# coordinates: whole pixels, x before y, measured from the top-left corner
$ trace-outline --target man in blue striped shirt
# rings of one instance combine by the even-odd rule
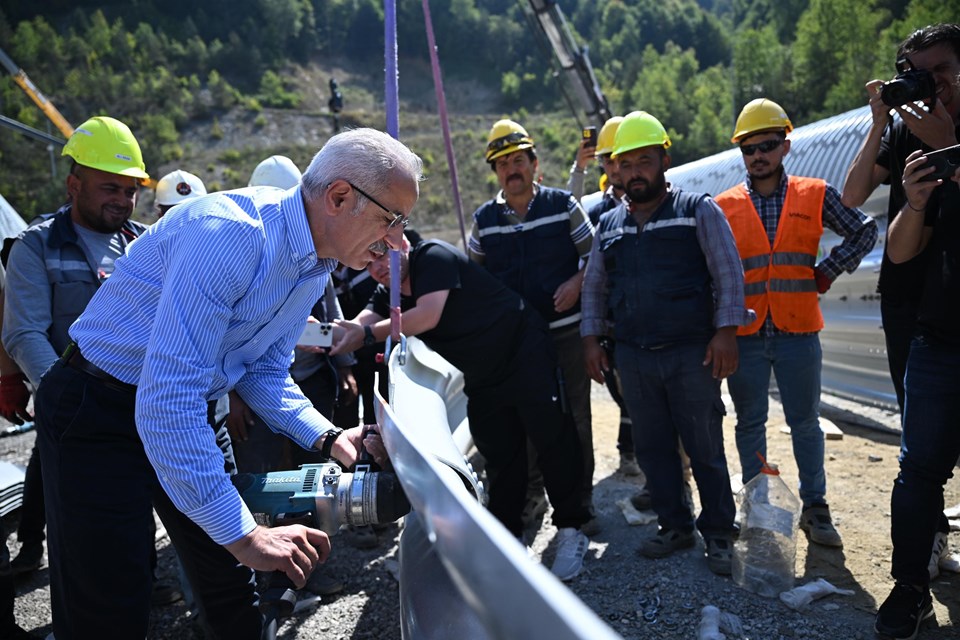
[[[287,191],[256,187],[210,195],[176,206],[136,242],[69,331],[74,342],[42,379],[35,400],[48,505],[54,633],[59,640],[83,637],[143,638],[147,631],[150,586],[147,541],[131,540],[126,532],[151,517],[151,501],[178,550],[213,637],[259,639],[261,623],[251,569],[283,571],[299,588],[331,548],[325,533],[301,526],[265,528],[256,524],[223,469],[223,459],[206,419],[208,403],[233,388],[273,428],[308,449],[322,449],[347,466],[354,463],[363,438],[359,429],[340,432],[314,409],[289,377],[291,350],[338,260],[359,270],[400,241],[402,229],[417,199],[422,161],[402,144],[375,130],[359,129],[336,135],[316,154],[300,185]],[[378,438],[365,441],[376,457],[385,455]]]

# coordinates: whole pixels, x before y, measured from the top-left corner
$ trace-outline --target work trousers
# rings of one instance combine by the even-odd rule
[[[804,507],[825,502],[826,478],[824,467],[824,438],[819,422],[822,352],[818,334],[782,334],[767,336],[758,334],[738,337],[739,368],[726,382],[737,414],[736,435],[744,485],[759,473],[762,465],[756,453],[766,456],[766,425],[768,414],[771,369],[776,378],[786,422],[790,428],[794,455],[799,475],[799,495]]]
[[[610,338],[601,338],[600,343],[607,356],[610,369],[602,372],[604,379],[605,385],[611,397],[618,406],[620,413],[620,420],[618,432],[617,447],[618,451],[626,453],[634,453],[633,432],[632,421],[622,395],[622,385],[615,366],[614,343]]]
[[[587,373],[582,343],[578,325],[549,331],[556,353],[563,393],[563,409],[570,414],[574,421],[581,446],[583,474],[582,481],[582,490],[592,497],[595,463],[592,436],[592,420],[590,398],[591,382]],[[530,481],[527,493],[540,493],[544,485],[542,475],[536,465],[536,447],[530,447],[528,454]]]
[[[522,532],[521,516],[525,502],[528,476],[527,439],[531,442],[537,453],[537,465],[542,473],[548,497],[554,509],[553,522],[557,527],[578,527],[590,519],[590,494],[583,490],[583,454],[573,419],[560,408],[553,347],[546,331],[526,329],[512,352],[508,375],[496,382],[479,384],[465,375],[465,389],[470,430],[478,450],[484,458],[489,486],[489,509],[511,533],[519,537]]]
[[[915,338],[911,346],[905,378],[905,398],[899,474],[894,483],[891,499],[891,533],[893,545],[892,572],[894,579],[913,585],[925,585],[929,583],[928,565],[935,533],[943,516],[943,488],[960,456],[960,347],[921,335]]]
[[[722,421],[725,411],[720,394],[720,382],[712,377],[711,367],[702,365],[707,343],[675,345],[653,350],[635,347],[620,341],[615,346],[616,364],[622,384],[623,396],[631,416],[643,418],[633,420],[634,438],[638,463],[645,473],[653,509],[658,514],[659,527],[692,532],[695,521],[685,496],[684,474],[678,439],[689,457],[702,508],[695,527],[706,537],[727,536],[733,531],[735,509],[723,445]]]
[[[53,626],[57,640],[104,638],[140,640],[147,636],[152,580],[149,558],[154,541],[148,532],[155,508],[172,540],[190,582],[210,636],[217,638],[259,639],[262,624],[252,570],[237,563],[236,559],[175,507],[162,488],[144,450],[135,425],[135,392],[57,362],[45,375],[34,397],[46,503]]]

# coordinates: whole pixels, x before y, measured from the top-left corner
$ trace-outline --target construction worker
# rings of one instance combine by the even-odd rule
[[[819,423],[822,354],[818,332],[824,327],[817,294],[825,293],[843,270],[852,273],[877,241],[877,224],[858,210],[842,205],[838,191],[821,179],[788,176],[782,164],[791,147],[787,136],[794,127],[779,104],[763,98],[748,102],[737,119],[732,142],[739,145],[747,172],[746,180],[716,197],[734,232],[745,275],[746,305],[756,311],[756,320],[738,330],[739,369],[727,382],[737,413],[736,436],[744,485],[760,472],[761,462],[756,453],[766,456],[766,428],[770,374],[773,369],[791,436],[800,479],[799,492],[803,505],[800,526],[812,543],[841,548],[842,539],[834,526],[826,499],[826,479],[824,467],[824,439]],[[844,240],[817,263],[823,227],[834,230]]]
[[[694,524],[704,537],[708,567],[716,574],[730,575],[735,510],[723,447],[720,381],[737,369],[736,327],[748,323],[753,315],[743,305],[743,278],[732,234],[723,214],[708,195],[682,191],[666,183],[665,172],[670,167],[670,139],[662,124],[651,114],[639,110],[626,116],[616,132],[613,153],[627,199],[601,217],[584,276],[582,336],[589,376],[600,383],[611,364],[598,339],[608,334],[608,323],[612,322],[615,360],[629,414],[644,417],[633,422],[635,448],[659,523],[659,533],[641,543],[640,554],[658,559],[695,544]],[[696,524],[684,491],[683,467],[678,448],[679,440],[683,440],[698,487],[702,509]]]
[[[586,211],[593,227],[598,225],[601,214],[616,207],[625,193],[612,154],[615,134],[624,117],[617,116],[606,120],[597,137],[597,145],[593,150],[594,156],[603,173],[601,181],[602,187],[599,200]],[[611,395],[620,409],[620,423],[617,445],[620,457],[619,472],[629,476],[641,476],[642,472],[637,463],[633,444],[631,420],[619,390],[615,369],[604,373],[606,384]],[[645,489],[631,499],[643,509],[649,508],[649,495]],[[612,361],[613,345],[611,338],[607,337],[600,340]]]
[[[170,208],[184,201],[208,194],[202,179],[193,174],[179,169],[164,175],[157,183],[155,201],[157,207],[158,217],[163,217]]]
[[[405,238],[399,256],[401,299],[404,333],[419,336],[430,347],[463,372],[470,432],[485,462],[490,488],[488,509],[515,537],[523,536],[522,513],[528,470],[527,455],[528,441],[534,442],[547,490],[554,507],[553,522],[558,527],[556,556],[551,571],[561,580],[573,580],[580,572],[589,541],[579,528],[592,517],[581,495],[579,444],[572,418],[561,411],[552,342],[543,318],[517,294],[448,243],[425,240],[412,249]],[[389,334],[389,256],[382,256],[367,268],[380,285],[366,309],[349,324],[342,342],[336,344],[333,352],[349,351],[384,340]]]
[[[69,200],[53,214],[41,216],[14,241],[3,247],[8,274],[2,338],[6,349],[36,390],[43,373],[55,362],[70,341],[67,331],[102,284],[112,275],[115,260],[124,254],[127,246],[147,229],[145,225],[131,220],[141,181],[147,179],[138,142],[125,124],[110,117],[94,117],[80,125],[64,147],[63,155],[73,161],[65,183]],[[43,490],[41,457],[35,446],[29,463],[20,537],[24,545],[12,564],[16,573],[36,569],[42,561],[44,516]],[[172,586],[156,581],[150,600],[155,604],[167,604],[180,600],[180,594]],[[52,577],[64,570],[63,562],[51,545],[50,560]],[[151,567],[156,569],[156,550],[151,544]],[[152,538],[151,521],[141,535]],[[31,485],[38,482],[37,491]]]
[[[589,379],[586,374],[579,336],[580,308],[580,291],[583,273],[580,262],[587,257],[593,235],[593,227],[582,208],[570,192],[541,186],[537,182],[538,163],[534,141],[522,126],[511,120],[499,120],[490,130],[484,158],[496,175],[501,189],[495,198],[485,203],[474,212],[468,257],[484,267],[502,283],[519,294],[547,321],[557,356],[561,387],[567,410],[572,413],[583,450],[582,494],[585,504],[592,512],[593,458]],[[527,512],[528,523],[542,514],[547,506],[543,496],[542,478],[536,471],[535,461],[531,457],[531,487]],[[592,536],[600,530],[595,517],[582,530]]]
[[[280,155],[273,155],[260,162],[251,174],[248,186],[270,186],[286,190],[298,185],[301,179],[301,172],[294,162],[288,157]]]

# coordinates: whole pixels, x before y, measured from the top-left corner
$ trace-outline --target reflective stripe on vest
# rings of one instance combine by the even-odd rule
[[[740,184],[719,195],[716,200],[726,214],[736,240],[744,271],[746,306],[755,310],[757,318],[752,324],[738,328],[738,335],[748,335],[760,331],[769,312],[776,327],[785,332],[806,333],[819,331],[823,327],[814,272],[822,231],[822,210],[827,184],[821,179],[789,176],[787,190],[772,249],[765,228],[744,185]]]

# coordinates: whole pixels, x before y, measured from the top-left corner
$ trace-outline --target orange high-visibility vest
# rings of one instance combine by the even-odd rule
[[[760,331],[769,312],[776,327],[784,332],[805,333],[816,332],[823,328],[823,320],[819,305],[814,270],[823,229],[822,210],[827,184],[821,179],[789,176],[787,191],[772,250],[765,228],[744,185],[740,184],[720,194],[715,200],[725,212],[733,232],[744,270],[746,306],[755,310],[758,319],[749,325],[739,327],[737,335],[749,335]]]

